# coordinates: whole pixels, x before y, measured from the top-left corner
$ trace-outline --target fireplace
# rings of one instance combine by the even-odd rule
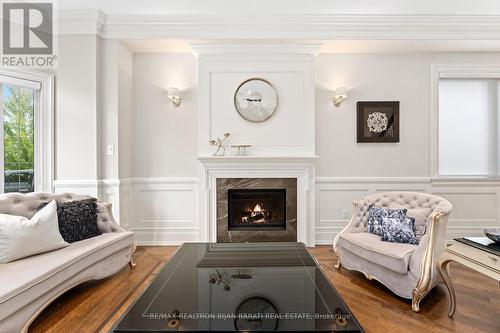
[[[216,200],[217,210],[216,241],[220,243],[283,242],[297,242],[297,178],[216,178]]]
[[[228,189],[228,230],[286,230],[286,189]]]

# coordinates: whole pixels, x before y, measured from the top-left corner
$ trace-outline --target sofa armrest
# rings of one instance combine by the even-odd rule
[[[419,312],[419,300],[425,296],[436,284],[436,279],[439,279],[436,268],[438,258],[446,250],[446,229],[450,211],[438,208],[432,212],[426,234],[423,236],[418,247],[414,252],[410,261],[410,270],[417,278],[412,292],[414,301],[412,305],[414,311]]]
[[[352,205],[352,215],[350,220],[348,224],[338,233],[336,235],[333,240],[333,247],[334,251],[338,254],[338,249],[337,245],[339,240],[340,235],[344,233],[349,233],[354,232],[356,231],[355,222],[355,218],[358,212],[359,206],[359,201],[357,200],[353,200]]]
[[[99,230],[103,233],[116,232],[123,232],[125,231],[116,221],[113,215],[112,210],[112,205],[110,202],[98,201],[98,226]]]

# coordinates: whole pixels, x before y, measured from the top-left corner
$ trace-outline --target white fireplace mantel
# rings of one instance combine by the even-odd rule
[[[304,243],[308,246],[315,246],[315,229],[315,194],[314,183],[315,173],[314,163],[318,156],[312,155],[310,156],[225,156],[221,157],[215,156],[202,156],[197,159],[201,162],[200,177],[204,185],[200,192],[201,200],[200,218],[201,226],[201,239],[211,242],[216,242],[217,221],[216,182],[218,178],[297,178],[297,240]]]
[[[314,186],[316,151],[314,88],[314,58],[320,45],[316,43],[287,43],[273,46],[249,44],[236,47],[211,42],[192,45],[198,55],[199,92],[198,127],[198,150],[200,165],[201,196],[200,217],[200,240],[216,242],[216,179],[221,178],[297,178],[297,239],[309,246],[315,246],[315,195]],[[276,90],[279,101],[279,106],[271,118],[265,122],[254,123],[244,120],[235,109],[233,97],[239,85],[246,80],[256,77],[263,78],[272,83]],[[249,156],[225,156],[221,157],[209,156],[214,150],[211,140],[221,137],[225,133],[230,133],[230,137],[226,144],[234,145],[239,144],[252,145],[248,152]],[[248,55],[249,48],[253,50],[251,56]]]

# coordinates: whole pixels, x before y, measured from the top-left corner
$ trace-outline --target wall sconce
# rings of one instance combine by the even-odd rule
[[[333,101],[335,106],[338,107],[347,96],[347,88],[345,87],[338,87],[335,91]]]
[[[168,99],[170,99],[175,106],[178,107],[181,103],[182,99],[181,98],[179,89],[174,87],[171,87],[167,88],[167,93]]]

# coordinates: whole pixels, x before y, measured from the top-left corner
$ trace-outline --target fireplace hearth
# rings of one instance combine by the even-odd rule
[[[286,189],[228,189],[228,230],[286,230]]]

